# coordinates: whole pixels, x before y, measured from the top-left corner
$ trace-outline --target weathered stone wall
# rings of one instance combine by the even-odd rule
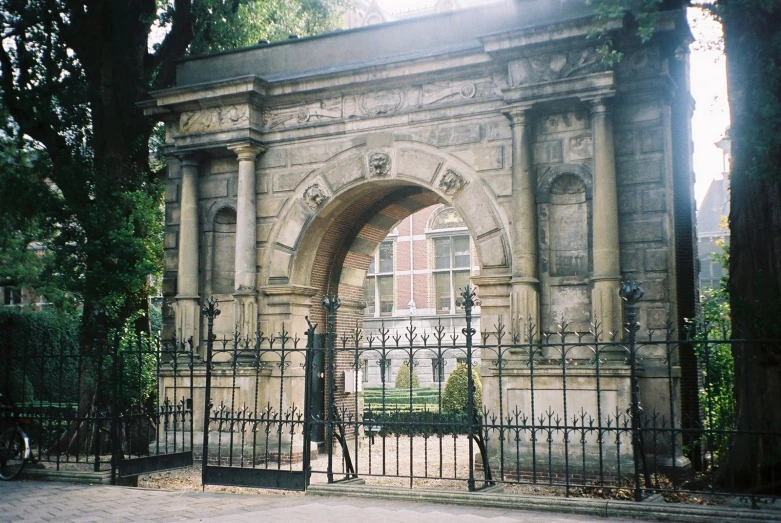
[[[527,0],[184,61],[178,68],[178,87],[160,92],[146,110],[167,122],[169,165],[166,192],[165,274],[165,334],[185,337],[193,331],[195,344],[203,346],[204,328],[198,320],[198,301],[212,294],[221,300],[223,313],[214,325],[219,336],[237,329],[244,338],[261,329],[267,336],[285,330],[303,336],[306,316],[323,326],[322,296],[337,293],[342,300],[336,330],[346,335],[363,321],[363,283],[371,254],[394,226],[415,211],[440,202],[452,206],[462,215],[474,240],[480,271],[481,320],[484,332],[501,322],[516,331],[530,321],[541,331],[558,330],[564,319],[570,332],[597,330],[601,340],[623,337],[623,316],[617,288],[622,277],[644,282],[645,296],[639,306],[642,331],[680,325],[695,300],[683,278],[691,278],[691,168],[687,156],[689,132],[677,124],[686,119],[687,75],[676,52],[688,33],[682,12],[662,13],[652,42],[641,46],[618,24],[610,27],[627,57],[613,71],[605,67],[587,34],[593,23],[588,6],[577,0]],[[664,350],[645,348],[643,401],[652,407],[677,397],[678,383],[664,382]],[[507,379],[499,392],[496,373],[484,364],[487,404],[524,383]],[[692,354],[680,353],[685,375],[692,379]],[[341,371],[353,362],[342,359],[335,379],[343,391]]]

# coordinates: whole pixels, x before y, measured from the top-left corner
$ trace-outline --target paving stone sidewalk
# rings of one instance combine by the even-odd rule
[[[540,512],[444,505],[431,503],[395,501],[341,497],[250,495],[207,492],[181,492],[121,487],[29,481],[0,482],[0,521],[114,522],[125,521],[161,522],[188,521],[213,522],[275,522],[294,523],[301,522],[334,523],[356,522],[367,523],[413,523],[418,521],[428,523],[576,523],[617,523],[641,520],[551,514]]]

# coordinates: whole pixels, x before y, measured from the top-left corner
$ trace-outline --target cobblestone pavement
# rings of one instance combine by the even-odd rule
[[[379,523],[389,522],[408,523],[420,522],[431,523],[509,523],[513,522],[534,523],[590,523],[603,522],[618,523],[638,520],[618,519],[475,507],[452,506],[428,503],[391,501],[342,497],[252,495],[204,492],[180,492],[122,487],[27,481],[0,482],[0,522],[31,521],[103,522],[126,521],[161,522],[188,521],[213,522],[295,522],[338,523],[352,522]]]

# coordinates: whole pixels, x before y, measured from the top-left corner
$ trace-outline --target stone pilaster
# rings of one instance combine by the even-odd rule
[[[185,340],[192,336],[194,347],[198,347],[200,343],[199,248],[198,188],[199,180],[199,163],[196,157],[190,156],[181,158],[181,191],[176,302],[176,334],[178,338]]]
[[[480,329],[482,333],[495,334],[495,326],[502,324],[506,332],[512,329],[511,320],[512,310],[508,298],[511,292],[511,276],[472,276],[471,281],[476,286],[480,307]],[[491,338],[491,342],[496,341]]]
[[[598,99],[591,103],[591,120],[594,148],[593,231],[592,314],[592,321],[599,324],[604,339],[612,333],[620,337],[622,314],[620,299],[618,292],[620,280],[620,253],[617,192],[612,115],[604,99]]]
[[[532,124],[533,120],[527,107],[519,107],[505,112],[511,123],[512,135],[512,195],[513,199],[512,220],[510,234],[512,242],[512,272],[510,301],[514,328],[531,324],[539,328],[540,303],[538,265],[536,182],[533,166],[531,143]]]
[[[265,149],[261,147],[247,144],[242,144],[230,148],[238,155],[238,173],[235,266],[234,320],[241,337],[251,339],[255,335],[257,324],[257,299],[256,276],[257,272],[256,235],[256,194],[255,163],[257,155]]]

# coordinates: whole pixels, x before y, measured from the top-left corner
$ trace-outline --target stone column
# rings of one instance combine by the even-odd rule
[[[527,328],[530,322],[539,332],[540,322],[539,313],[540,307],[538,264],[536,181],[533,166],[531,145],[532,119],[530,112],[527,107],[518,107],[506,112],[506,116],[510,119],[512,132],[512,190],[513,202],[511,231],[512,249],[511,309],[514,328]]]
[[[199,284],[199,237],[200,231],[198,213],[198,207],[199,161],[193,156],[186,156],[181,159],[181,190],[178,253],[177,287],[176,304],[176,334],[179,339],[186,340],[192,335],[194,347],[198,347],[200,343],[200,307]],[[170,168],[177,168],[174,164]]]
[[[592,284],[592,321],[601,325],[602,340],[614,334],[619,338],[621,334],[622,312],[619,294],[620,272],[619,255],[620,251],[618,217],[617,186],[616,178],[612,116],[604,99],[598,99],[591,103],[591,122],[594,146],[593,231],[593,273],[591,278]]]
[[[240,334],[243,339],[252,339],[255,335],[257,323],[257,296],[256,279],[257,267],[256,234],[256,195],[255,162],[257,156],[264,148],[247,144],[230,147],[237,154],[238,160],[237,216],[236,229],[234,314],[234,321]]]

